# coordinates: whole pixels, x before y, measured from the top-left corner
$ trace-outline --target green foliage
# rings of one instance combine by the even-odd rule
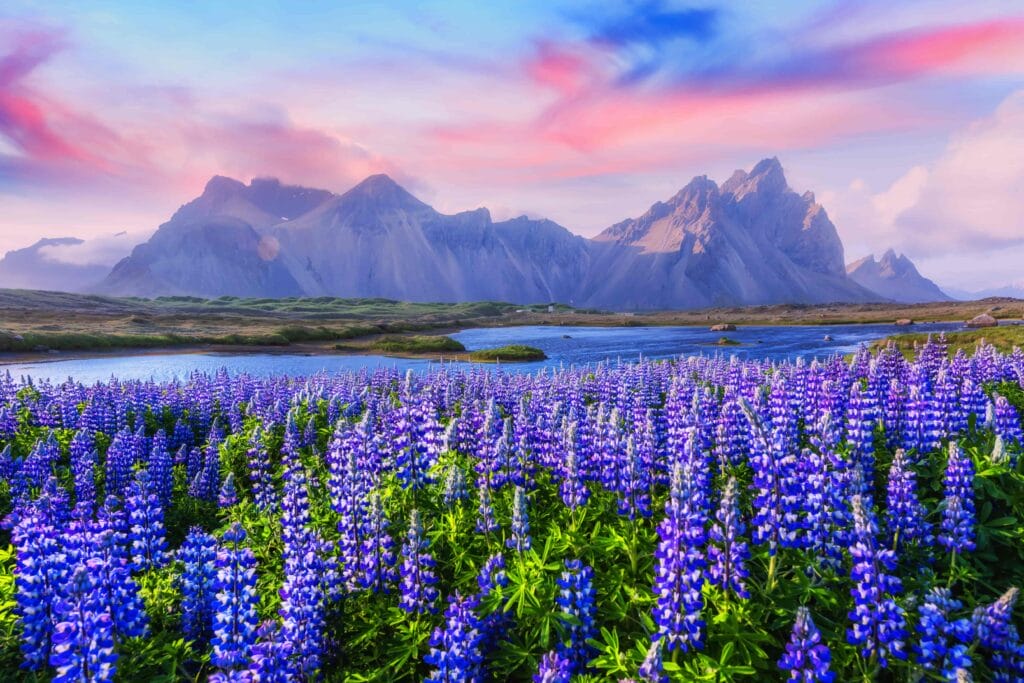
[[[472,351],[469,355],[470,360],[478,362],[517,362],[546,360],[547,356],[541,349],[524,345],[507,345],[502,347]]]
[[[447,336],[389,336],[378,339],[372,342],[369,348],[375,350],[387,352],[408,353],[453,352],[461,352],[466,350],[463,344]]]

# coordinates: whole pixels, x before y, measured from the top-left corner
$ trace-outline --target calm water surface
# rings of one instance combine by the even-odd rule
[[[888,324],[789,326],[746,326],[730,332],[712,332],[702,327],[632,327],[628,328],[544,326],[470,329],[451,335],[471,350],[521,343],[543,349],[549,360],[534,363],[487,365],[481,367],[531,372],[547,367],[577,366],[607,361],[633,361],[639,358],[659,359],[698,354],[716,354],[751,359],[792,360],[802,356],[807,360],[852,352],[862,345],[907,329]],[[29,376],[37,380],[62,381],[69,378],[89,384],[110,379],[184,379],[194,372],[213,372],[224,367],[230,372],[262,376],[286,374],[294,376],[382,367],[423,370],[439,365],[425,360],[398,359],[381,356],[315,356],[284,354],[171,353],[163,355],[113,355],[94,358],[61,360],[58,354],[52,361],[0,363],[0,372],[9,371],[14,377]],[[913,331],[938,333],[962,328],[958,322],[916,325]],[[738,342],[740,346],[717,347],[714,342],[724,335]],[[472,367],[461,362],[453,367]]]

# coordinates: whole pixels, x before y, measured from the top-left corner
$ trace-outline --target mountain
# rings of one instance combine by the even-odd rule
[[[372,176],[344,194],[328,201],[301,218],[273,228],[270,234],[279,242],[287,264],[304,292],[311,295],[379,296],[418,301],[500,300],[526,302],[572,301],[578,283],[585,275],[589,257],[586,241],[554,223],[523,218],[494,223],[486,208],[449,215],[441,214],[407,192],[386,175]]]
[[[761,160],[749,173],[739,170],[720,187],[705,176],[698,176],[667,202],[657,202],[642,216],[617,223],[598,235],[595,264],[585,288],[585,303],[620,309],[683,308],[787,302],[820,303],[839,301],[866,301],[879,298],[848,279],[843,266],[843,247],[835,228],[811,192],[799,195],[789,188],[778,159]]]
[[[255,179],[249,185],[216,175],[206,185],[202,195],[182,207],[146,242],[136,247],[129,256],[119,262],[96,289],[103,293],[140,296],[185,295],[212,297],[227,295],[262,297],[298,296],[304,293],[281,259],[279,245],[264,230],[305,214],[335,196],[328,191],[285,185],[274,179]]]
[[[1024,283],[1016,282],[1007,285],[979,290],[968,290],[951,287],[947,287],[942,290],[955,300],[974,301],[989,298],[1005,298],[1024,299]]]
[[[922,276],[909,258],[902,254],[897,255],[893,249],[888,249],[878,261],[873,254],[853,262],[846,267],[846,272],[852,280],[883,298],[904,303],[918,303],[944,301],[953,300],[932,281]]]
[[[31,246],[7,252],[0,261],[0,287],[7,288],[83,292],[95,287],[110,271],[111,266],[131,249],[133,237],[124,232],[115,235],[86,240],[74,237],[50,238],[41,239]]]
[[[246,185],[227,178],[213,177],[200,197],[179,209],[153,236],[115,267],[99,288],[102,292],[143,296],[174,294],[201,296],[231,295],[264,297],[337,295],[354,297],[379,296],[415,301],[501,300],[535,302],[570,301],[586,271],[589,255],[586,241],[554,223],[523,218],[494,223],[486,208],[445,216],[418,200],[386,175],[371,176],[342,195],[263,180]]]
[[[650,309],[793,302],[869,301],[880,298],[849,279],[843,265],[843,248],[832,222],[810,192],[799,196],[788,187],[778,159],[766,159],[749,172],[738,171],[722,186],[699,176],[668,201],[656,203],[645,215],[613,225],[593,240],[581,238],[554,222],[523,217],[495,222],[486,208],[445,215],[419,200],[386,175],[373,175],[343,194],[287,185],[271,179],[257,179],[248,184],[218,176],[210,180],[201,196],[180,208],[153,236],[115,266],[97,289],[105,293],[144,296],[175,294],[214,297],[228,294],[259,297],[304,296],[384,297],[414,301],[502,300],[526,303],[562,302],[613,309]]]

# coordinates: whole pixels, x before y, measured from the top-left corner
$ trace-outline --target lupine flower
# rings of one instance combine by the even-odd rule
[[[887,493],[886,526],[893,540],[892,544],[894,548],[904,545],[918,543],[929,544],[932,540],[931,533],[926,518],[927,512],[918,499],[915,474],[908,466],[903,449],[898,449],[894,455],[888,476]]]
[[[663,672],[662,646],[662,642],[657,641],[653,641],[649,647],[646,655],[638,671],[639,678],[646,683],[669,683],[669,677]]]
[[[532,679],[534,683],[570,683],[572,675],[572,666],[571,662],[557,651],[552,651],[545,654],[541,659],[538,670]]]
[[[63,591],[65,595],[56,601],[54,612],[56,623],[53,634],[53,646],[49,662],[56,672],[53,680],[59,683],[112,681],[116,668],[117,655],[114,650],[113,626],[111,616],[103,599],[103,593],[95,577],[102,560],[92,559],[85,565],[80,565],[75,569]]]
[[[973,550],[975,546],[974,538],[976,521],[973,489],[974,467],[970,457],[964,454],[956,443],[950,443],[948,462],[944,479],[945,499],[939,542],[951,552],[962,554]]]
[[[409,529],[402,550],[402,564],[400,570],[400,583],[401,593],[398,606],[410,613],[424,613],[436,611],[434,605],[439,594],[435,586],[437,578],[433,571],[434,559],[427,550],[429,541],[424,538],[419,512],[414,509],[410,515]]]
[[[449,604],[444,615],[444,625],[434,629],[430,641],[430,651],[424,658],[424,662],[434,667],[427,680],[451,683],[466,683],[477,680],[482,664],[482,659],[479,647],[480,634],[478,621],[474,612],[477,605],[475,598],[462,596],[456,593],[449,598]]]
[[[779,662],[779,667],[788,673],[788,680],[806,683],[831,683],[835,678],[835,674],[830,671],[831,655],[829,648],[825,645],[808,609],[803,606],[797,608],[796,616],[791,637],[786,646],[785,652]]]
[[[225,479],[219,492],[218,499],[218,503],[219,507],[224,508],[230,507],[238,503],[238,497],[235,485],[233,473],[229,473]]]
[[[157,495],[153,490],[147,470],[140,470],[130,488],[126,504],[126,509],[130,526],[131,559],[133,568],[138,571],[145,571],[163,566],[167,560],[165,532],[163,521],[163,511]]]
[[[269,620],[262,623],[257,630],[257,643],[253,646],[251,655],[252,665],[245,673],[250,676],[253,683],[291,683],[288,663],[290,653],[289,644],[281,642],[280,636],[281,628],[276,621]]]
[[[181,608],[182,620],[182,631],[187,639],[203,643],[209,639],[215,606],[215,593],[217,589],[217,573],[216,566],[217,548],[216,539],[195,526],[187,535],[176,555],[183,565],[179,580],[179,586],[182,596]]]
[[[1019,589],[1015,587],[1005,592],[999,599],[987,606],[976,608],[972,620],[976,635],[980,644],[984,647],[995,651],[1007,649],[1019,637],[1013,622],[1013,609],[1019,595]]]
[[[711,583],[725,590],[733,590],[740,598],[749,598],[749,594],[743,581],[749,574],[746,568],[746,562],[749,558],[749,550],[743,538],[745,526],[740,518],[737,481],[735,477],[730,477],[725,485],[715,520],[710,529],[710,544],[707,550],[709,564],[708,575]]]
[[[563,502],[571,511],[585,505],[589,499],[589,492],[584,482],[575,446],[570,444],[565,455],[564,466],[561,474],[562,480],[560,486],[560,491]]]
[[[13,535],[17,554],[17,565],[15,571],[15,598],[22,629],[22,640],[21,649],[24,659],[22,666],[31,670],[39,670],[48,663],[54,624],[54,608],[59,585],[65,580],[65,569],[55,529],[33,515],[21,519]]]
[[[391,584],[396,580],[395,564],[394,543],[387,531],[389,522],[385,514],[378,494],[374,493],[370,498],[363,534],[362,555],[360,561],[361,576],[360,585],[375,592],[389,592]]]
[[[586,641],[597,636],[597,628],[594,620],[596,612],[595,593],[593,586],[593,569],[574,559],[565,561],[565,568],[558,581],[559,593],[557,599],[562,615],[571,617],[572,621],[566,621],[567,638],[559,645],[559,652],[570,661],[574,672],[582,672],[593,651]]]
[[[514,493],[511,526],[511,536],[506,542],[506,546],[520,552],[528,551],[531,546],[531,541],[528,508],[526,492],[522,487],[517,486]]]
[[[247,451],[251,484],[254,504],[262,511],[269,511],[277,508],[277,497],[273,486],[269,455],[266,449],[263,438],[265,427],[257,427],[253,431],[249,441],[249,447]]]
[[[658,526],[659,543],[655,552],[656,562],[654,588],[656,599],[653,615],[658,630],[654,636],[656,640],[665,639],[667,650],[701,648],[704,622],[701,617],[703,606],[702,590],[704,561],[702,549],[705,542],[702,493],[695,486],[690,467],[677,463],[672,472],[670,497],[666,504],[666,516]]]
[[[451,508],[455,506],[458,502],[468,499],[468,495],[464,473],[460,467],[454,465],[449,468],[445,477],[445,484],[443,500],[446,507]]]
[[[1024,431],[1021,426],[1020,418],[1016,410],[1004,396],[996,396],[994,402],[994,427],[997,434],[1008,444],[1021,444],[1024,440]]]
[[[223,534],[216,558],[217,576],[211,662],[216,667],[227,670],[238,669],[246,667],[255,639],[258,622],[257,609],[259,598],[256,592],[255,558],[251,550],[242,546],[246,538],[246,532],[240,525],[234,524]]]
[[[476,524],[476,531],[487,534],[497,531],[499,527],[494,514],[491,491],[488,481],[483,478],[478,485],[478,494],[479,498],[478,513]]]
[[[931,588],[918,610],[919,618],[916,626],[919,636],[919,643],[914,647],[918,663],[928,671],[941,671],[942,676],[948,680],[955,680],[957,669],[970,669],[971,661],[968,651],[968,644],[973,638],[973,627],[968,619],[951,620],[951,613],[962,608],[960,601],[953,599],[949,589],[941,587]]]
[[[876,659],[882,668],[887,668],[889,656],[905,660],[904,640],[906,636],[903,611],[892,598],[902,590],[901,580],[891,573],[896,569],[896,557],[894,551],[876,548],[875,527],[859,495],[852,500],[855,528],[855,540],[849,551],[854,564],[849,575],[856,585],[851,591],[856,606],[849,616],[853,626],[848,632],[847,639],[850,644],[862,646],[861,652],[864,657]]]
[[[150,477],[151,487],[161,506],[165,508],[170,504],[173,486],[173,461],[169,450],[165,433],[160,429],[153,438],[150,450],[147,471]]]

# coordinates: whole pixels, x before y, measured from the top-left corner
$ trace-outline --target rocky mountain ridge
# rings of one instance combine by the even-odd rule
[[[852,280],[883,298],[903,303],[920,303],[953,300],[931,280],[921,275],[912,261],[903,254],[898,255],[891,247],[877,261],[872,253],[846,266],[846,272]]]
[[[502,300],[523,303],[559,302],[617,310],[643,310],[774,303],[861,302],[881,298],[846,276],[842,244],[830,219],[811,193],[798,194],[789,188],[778,159],[764,159],[748,172],[739,170],[721,186],[704,176],[695,178],[666,202],[657,202],[642,216],[617,223],[593,239],[581,238],[554,222],[523,217],[498,222],[483,208],[450,215],[438,212],[385,175],[371,176],[343,194],[283,184],[273,179],[257,179],[248,184],[220,176],[211,179],[200,196],[180,208],[155,234],[115,266],[95,291],[110,294],[144,296],[168,295],[277,297],[284,296],[386,297],[414,301]]]

